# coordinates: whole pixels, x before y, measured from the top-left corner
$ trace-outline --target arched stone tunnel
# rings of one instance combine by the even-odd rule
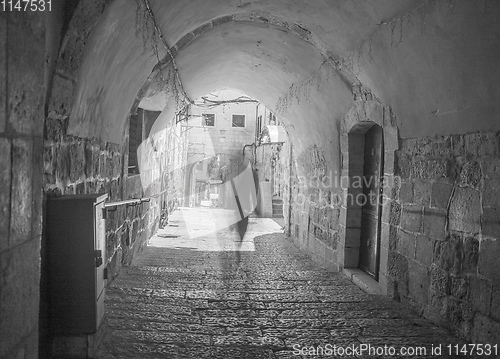
[[[47,11],[22,11],[4,6],[0,21],[1,72],[0,135],[2,170],[0,237],[0,358],[39,358],[39,342],[46,340],[49,300],[47,202],[61,195],[107,194],[111,203],[145,196],[151,199],[132,208],[121,206],[106,217],[106,256],[103,260],[110,280],[128,265],[158,228],[163,203],[173,199],[183,184],[158,143],[168,143],[173,138],[170,131],[184,107],[207,93],[226,88],[238,89],[273,111],[288,133],[289,141],[281,161],[289,176],[284,183],[285,229],[291,241],[320,266],[342,273],[369,292],[407,303],[421,316],[448,329],[467,342],[492,344],[500,338],[500,287],[498,265],[500,250],[500,122],[499,117],[500,4],[493,0],[462,1],[450,0],[359,1],[209,0],[171,1],[143,0],[75,0],[53,2]],[[363,263],[368,224],[364,206],[347,201],[364,192],[353,181],[370,171],[372,129],[378,129],[382,139],[377,176],[383,178],[384,202],[377,211],[378,242],[373,263]],[[146,160],[140,176],[128,174],[131,116],[148,103],[161,112],[141,145]]]

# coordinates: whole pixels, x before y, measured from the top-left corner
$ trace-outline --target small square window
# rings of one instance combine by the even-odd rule
[[[245,127],[245,115],[232,115],[232,127]]]
[[[215,114],[203,114],[203,126],[215,127]]]

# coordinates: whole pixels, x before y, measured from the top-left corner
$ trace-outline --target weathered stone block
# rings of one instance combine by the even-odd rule
[[[411,177],[415,178],[426,179],[435,179],[444,178],[449,176],[450,168],[450,163],[446,160],[424,160],[420,161],[416,161],[411,168]]]
[[[32,199],[31,230],[31,237],[42,237],[43,217],[43,210],[42,206],[43,200],[43,188],[44,184],[43,179],[44,179],[43,168],[43,140],[41,136],[39,137],[35,137],[33,141],[33,152],[31,173],[32,173],[31,183],[32,189]]]
[[[62,183],[66,183],[69,179],[70,169],[70,165],[71,161],[70,156],[68,145],[64,144],[60,144],[62,145],[58,145],[53,149],[57,156],[56,161],[56,176]]]
[[[462,165],[459,176],[459,184],[462,186],[466,186],[477,189],[480,183],[482,176],[481,167],[479,162],[474,161],[470,162],[467,162]]]
[[[106,165],[107,151],[100,151],[99,156],[99,165],[98,176],[103,179],[107,178],[107,169]]]
[[[447,271],[434,265],[432,265],[430,271],[431,269],[431,289],[439,293],[445,294],[449,294],[449,275]]]
[[[86,193],[85,186],[85,182],[81,182],[75,185],[75,194],[84,194]]]
[[[433,155],[433,143],[435,142],[435,138],[428,137],[424,137],[422,138],[417,138],[415,142],[415,146],[413,150],[413,154],[422,158],[427,157]]]
[[[45,30],[43,24],[43,15],[36,12],[23,12],[23,21],[17,21],[11,15],[8,22],[9,34],[7,41],[8,51],[3,53],[2,57],[7,57],[8,65],[7,79],[9,92],[7,97],[9,122],[12,129],[17,133],[43,135],[43,99],[44,65],[45,61],[44,50],[44,38]]]
[[[88,177],[93,177],[94,175],[94,153],[93,149],[92,142],[88,140],[85,140],[84,143],[85,149],[84,147],[85,161],[85,175],[88,179]]]
[[[465,155],[466,153],[466,147],[464,135],[452,135],[451,138],[452,142],[452,146],[453,156],[456,157],[460,157]]]
[[[86,185],[86,189],[87,193],[93,193],[91,194],[97,193],[96,184],[95,180],[87,180]]]
[[[426,236],[419,235],[416,239],[416,250],[415,257],[418,262],[424,265],[429,266],[432,264],[433,257],[434,240]]]
[[[394,280],[403,284],[408,284],[409,271],[408,273],[409,268],[408,259],[404,256],[398,252],[390,251],[389,254],[389,259],[388,274],[394,278]]]
[[[106,169],[104,176],[109,180],[111,180],[113,177],[114,170],[113,166],[113,162],[112,155],[111,154],[107,154],[106,159],[105,157]],[[152,175],[152,171],[148,171],[150,172],[150,177],[149,177],[151,181],[153,180]]]
[[[7,119],[6,102],[7,97],[8,97],[6,92],[7,88],[5,85],[7,80],[7,75],[5,71],[1,71],[0,74],[0,133],[5,132]],[[3,17],[5,18],[0,19],[0,48],[5,49],[7,40],[7,17]],[[0,68],[4,69],[8,68],[6,66],[7,59],[5,55],[0,58]]]
[[[52,145],[45,145],[43,149],[43,162],[44,174],[47,174],[52,175],[55,173],[56,161],[56,154],[54,153],[54,149]]]
[[[500,322],[500,288],[499,288],[493,292],[492,296],[490,312],[491,312],[491,317],[495,320]]]
[[[446,209],[449,202],[452,190],[452,185],[447,183],[437,182],[432,183],[431,202],[431,207],[442,209]]]
[[[121,162],[121,154],[119,153],[114,153],[112,159],[112,169],[113,167],[112,177],[115,178],[120,176],[122,171]]]
[[[450,291],[451,295],[458,299],[466,299],[468,298],[469,288],[469,281],[467,277],[460,277],[452,276],[451,275],[449,284],[450,286]]]
[[[377,101],[373,100],[369,100],[364,102],[364,111],[368,120],[372,121],[380,125],[381,126],[383,126],[383,108],[381,104]],[[396,136],[396,143],[398,139]],[[386,139],[384,137],[384,143]]]
[[[99,146],[94,144],[92,147],[92,171],[93,175],[95,178],[99,177],[101,173],[100,170],[100,165],[101,167],[100,160],[102,151],[101,150]]]
[[[115,152],[120,152],[120,150],[121,146],[119,144],[111,142],[106,142],[106,143],[102,145],[102,149],[107,151],[111,154]]]
[[[384,150],[389,152],[396,151],[399,149],[399,139],[398,128],[396,127],[384,127]]]
[[[384,127],[393,127],[397,126],[396,119],[396,118],[391,109],[389,106],[384,106],[384,113],[383,111],[384,117]]]
[[[487,157],[481,160],[481,162],[482,171],[483,171],[485,178],[500,178],[500,158],[496,157]]]
[[[460,271],[462,259],[461,248],[461,238],[453,235],[444,241],[435,241],[433,256],[434,260],[433,261],[436,265],[445,270],[450,271],[453,273],[459,273]]]
[[[0,312],[2,315],[2,325],[0,325],[0,338],[2,338],[2,344],[11,343],[19,343],[27,336],[34,331],[38,331],[39,292],[40,266],[40,239],[28,241],[10,250],[0,253],[0,288],[2,288],[2,299],[0,302]],[[5,358],[6,350],[11,349],[2,345],[0,348],[0,356]]]
[[[470,188],[456,188],[455,192],[450,205],[449,217],[450,229],[467,233],[475,234],[480,232],[480,219],[481,209],[479,192]]]
[[[401,227],[406,230],[412,232],[422,232],[422,208],[421,206],[405,204],[403,207],[403,211],[401,217]]]
[[[70,194],[70,195],[75,194],[75,189],[73,184],[69,184],[71,185],[65,186],[67,187],[63,189],[63,194],[67,195]]]
[[[471,303],[465,302],[461,302],[460,307],[462,314],[462,319],[467,322],[471,322],[473,320],[475,311],[472,305],[469,304]]]
[[[500,271],[499,267],[500,249],[500,240],[489,240],[483,239],[480,243],[478,263],[478,271],[480,274],[496,283],[500,283]]]
[[[8,247],[9,228],[10,210],[11,165],[11,148],[12,146],[10,140],[4,138],[0,138],[0,183],[4,184],[0,194],[0,253]]]
[[[423,314],[425,318],[438,325],[445,325],[446,323],[445,317],[447,300],[447,296],[440,292],[434,291],[431,286],[430,293],[430,302]]]
[[[431,192],[431,182],[423,180],[416,179],[414,182],[413,189],[413,203],[418,204],[424,206],[429,206],[430,204]]]
[[[406,155],[402,150],[395,152],[395,163],[396,161],[395,174],[398,176],[404,179],[410,177],[411,173],[411,169],[413,165],[413,159],[410,155]]]
[[[410,272],[408,284],[409,294],[418,304],[422,305],[426,305],[429,300],[429,291],[430,277],[428,267],[421,265],[414,261],[409,261],[409,272]]]
[[[439,210],[424,208],[423,229],[424,234],[434,238],[440,239],[444,239],[445,235],[446,215],[444,210]]]
[[[71,107],[73,99],[75,87],[76,87],[73,81],[63,77],[56,73],[53,78],[52,93],[50,98],[49,109],[49,114],[56,114],[59,116],[65,116],[69,117],[71,113]]]
[[[401,186],[399,192],[399,199],[402,203],[406,204],[409,203],[413,203],[413,182],[409,180],[404,180],[401,182]]]
[[[193,34],[195,37],[207,31],[212,28],[212,23],[207,23],[200,26],[193,30]]]
[[[447,158],[451,157],[452,153],[452,140],[451,136],[438,136],[433,139],[431,146],[432,149],[431,152],[434,158],[435,157]]]
[[[472,237],[466,237],[463,243],[462,256],[461,271],[469,273],[477,273],[479,253],[479,242],[476,238]]]
[[[340,237],[338,233],[338,232],[333,232],[328,233],[328,244],[332,249],[336,249],[338,246],[340,242]]]
[[[85,175],[84,171],[85,167],[85,149],[84,144],[79,141],[70,144],[69,148],[70,162],[70,181],[75,182]]]
[[[44,136],[45,140],[50,141],[56,142],[60,142],[65,134],[67,129],[68,119],[58,119],[47,117],[45,121]]]
[[[390,225],[389,228],[389,249],[392,250],[396,250],[398,245],[398,239],[399,241],[398,234],[398,228],[394,226]]]
[[[390,217],[390,222],[388,222],[392,225],[397,226],[400,224],[402,208],[400,204],[398,202],[394,201],[393,200],[391,204]]]
[[[224,24],[229,23],[234,21],[234,19],[233,15],[228,15],[216,19],[212,21],[212,23],[213,27],[215,27]]]
[[[12,169],[11,202],[10,247],[32,238],[31,237],[31,225],[32,215],[33,193],[32,185],[33,167],[32,163],[33,159],[32,143],[22,139],[14,139],[12,150]]]
[[[500,338],[500,323],[495,321],[480,313],[476,313],[474,317],[472,335],[472,341],[476,343],[498,343],[498,338]]]
[[[488,156],[488,155],[495,156],[498,152],[498,142],[495,133],[474,133],[465,135],[466,149],[468,154],[479,157]]]
[[[476,277],[471,277],[470,279],[469,300],[473,306],[484,314],[488,316],[490,310],[492,291],[492,286],[491,281],[482,278]]]
[[[500,178],[492,178],[484,180],[483,203],[483,207],[492,207],[500,209],[500,196],[498,195],[500,192]]]
[[[456,326],[460,325],[463,320],[462,313],[462,307],[460,302],[459,301],[452,297],[447,297],[445,301],[446,303],[445,308],[444,306],[445,312],[445,318],[447,321],[449,326],[450,323]]]
[[[417,140],[418,139],[412,138],[408,139],[402,139],[398,142],[400,142],[399,148],[400,147],[399,153],[406,155],[415,155],[417,151],[418,147]]]
[[[398,237],[397,251],[409,258],[413,259],[415,255],[415,243],[416,239],[414,234],[408,233],[402,230],[398,230]]]

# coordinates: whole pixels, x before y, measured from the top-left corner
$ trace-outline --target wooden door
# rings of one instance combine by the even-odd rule
[[[378,280],[380,239],[382,186],[383,166],[383,132],[381,126],[375,125],[365,133],[365,139],[363,181],[363,202],[365,202],[362,207],[359,267],[377,280]]]

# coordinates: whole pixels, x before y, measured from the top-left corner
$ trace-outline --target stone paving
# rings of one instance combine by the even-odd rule
[[[242,239],[247,244],[239,244],[235,231],[219,229],[210,235],[206,230],[199,238],[190,238],[185,228],[186,221],[200,222],[200,226],[207,226],[200,218],[206,218],[205,210],[190,209],[177,212],[183,214],[170,222],[168,227],[151,240],[150,245],[138,255],[132,266],[123,269],[119,276],[110,286],[107,293],[107,327],[97,358],[174,358],[245,358],[266,359],[339,357],[346,358],[457,358],[447,355],[445,345],[460,343],[445,330],[435,327],[417,316],[406,307],[385,297],[366,294],[340,274],[326,271],[315,264],[303,253],[298,250],[284,234],[279,233],[255,236],[261,234],[256,228],[279,231],[279,226],[272,226],[269,219],[250,219],[249,232],[252,236]],[[426,347],[426,354],[420,353],[408,357],[398,351],[404,347],[415,350],[419,347]],[[395,348],[396,352],[394,356],[382,351],[385,345]],[[442,355],[431,355],[431,350],[442,344]],[[209,249],[210,237],[215,248]],[[232,242],[236,243],[233,249],[227,245]],[[199,249],[195,244],[205,242]]]

